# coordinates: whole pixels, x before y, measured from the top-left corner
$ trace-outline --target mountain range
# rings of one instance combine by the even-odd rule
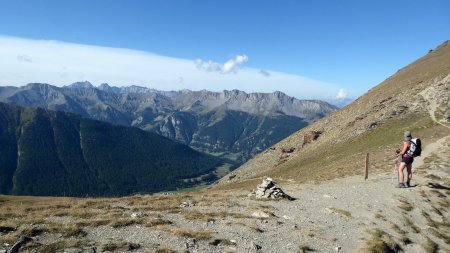
[[[222,160],[216,157],[198,152],[183,144],[175,142],[159,135],[133,127],[118,126],[104,122],[83,118],[74,114],[38,108],[26,108],[0,103],[0,194],[63,196],[119,196],[142,192],[148,193],[196,185],[216,179],[215,169],[223,164]]]
[[[26,107],[37,107],[74,113],[86,117],[121,125],[138,127],[186,144],[195,149],[204,152],[221,156],[234,161],[239,164],[276,143],[292,133],[338,109],[325,102],[317,100],[299,100],[280,92],[266,93],[247,93],[237,90],[218,92],[181,90],[183,91],[160,91],[139,86],[119,87],[112,87],[105,83],[95,88],[90,82],[78,82],[68,86],[60,87],[39,83],[32,83],[22,87],[14,87],[10,86],[0,87],[0,101]]]

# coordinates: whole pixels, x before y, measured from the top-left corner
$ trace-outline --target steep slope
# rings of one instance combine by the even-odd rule
[[[255,179],[267,175],[299,182],[312,181],[321,181],[350,175],[363,174],[366,153],[370,153],[370,172],[379,170],[383,171],[390,170],[395,162],[393,152],[401,143],[404,130],[412,130],[413,136],[420,137],[425,145],[450,134],[448,120],[450,113],[450,43],[447,41],[420,59],[404,68],[371,90],[348,106],[326,117],[295,133],[267,150],[245,164],[237,170],[221,180],[220,185],[226,185],[233,182],[235,187],[239,184],[243,186],[254,183]]]
[[[246,93],[238,90],[218,92],[202,91],[159,91],[138,86],[122,87],[112,87],[104,83],[97,88],[88,82],[80,82],[61,88],[45,84],[30,84],[21,88],[9,87],[0,87],[0,101],[24,106],[39,107],[75,113],[82,116],[128,126],[135,126],[181,142],[201,151],[211,153],[229,158],[241,163],[294,132],[337,109],[337,108],[321,101],[313,100],[298,100],[279,92],[269,93]],[[214,129],[223,129],[225,125],[229,127],[224,135]]]
[[[22,108],[16,106],[0,103],[0,193],[22,195],[84,196],[89,195],[122,195],[140,192],[152,192],[173,189],[195,185],[215,178],[213,171],[222,163],[220,159],[200,153],[186,146],[155,134],[131,127],[114,126],[104,122],[85,119],[71,114],[40,109]]]

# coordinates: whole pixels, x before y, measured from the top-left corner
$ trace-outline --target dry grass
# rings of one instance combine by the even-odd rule
[[[48,232],[61,234],[62,236],[66,238],[75,237],[85,237],[87,234],[83,227],[77,224],[67,224],[51,223],[46,225],[46,228]]]
[[[407,236],[406,235],[402,235],[399,239],[399,240],[403,245],[407,245],[413,243],[411,239]]]
[[[198,220],[207,221],[205,222],[213,221],[218,218],[251,218],[251,216],[245,215],[240,213],[223,211],[217,212],[211,212],[205,213],[197,211],[190,211],[188,212],[183,214],[186,220]]]
[[[124,227],[132,225],[141,224],[145,224],[145,219],[131,218],[120,218],[118,219],[114,219],[109,222],[109,225],[114,228]]]
[[[154,227],[164,225],[170,225],[173,223],[170,220],[164,219],[160,217],[158,217],[154,218],[146,219],[144,225],[147,227]]]
[[[87,234],[83,227],[77,224],[66,224],[54,223],[50,222],[43,225],[22,225],[18,228],[3,236],[3,239],[5,242],[12,243],[16,242],[21,236],[26,236],[35,237],[41,235],[45,233],[50,233],[59,234],[64,238],[81,238],[86,236]]]
[[[434,206],[431,206],[433,212],[442,217],[444,217],[443,212],[441,210]],[[445,210],[444,211],[445,213]]]
[[[407,232],[403,230],[395,223],[391,221],[389,222],[391,227],[394,231],[400,235],[404,235],[403,236],[407,234]]]
[[[300,252],[302,253],[311,252],[315,252],[315,251],[310,245],[306,244],[302,244],[298,246]]]
[[[428,197],[425,191],[421,189],[419,192],[422,197],[426,199],[428,199]]]
[[[433,190],[435,189],[429,191],[431,192],[437,196],[437,197],[442,198],[447,198],[447,196],[439,191],[437,190]]]
[[[33,237],[46,233],[50,232],[51,231],[47,228],[40,226],[26,225],[28,226],[22,226],[18,229],[13,232],[7,234],[2,237],[3,241],[8,243],[13,244],[21,237],[19,236],[26,236]]]
[[[91,219],[93,220],[76,221],[74,224],[78,225],[76,226],[87,227],[97,227],[106,225],[110,223],[112,221],[108,219]]]
[[[384,221],[387,221],[386,217],[379,212],[378,212],[373,216],[377,219],[380,219]]]
[[[422,232],[421,231],[421,229],[416,225],[415,224],[409,217],[405,216],[403,216],[405,223],[405,224],[413,230],[413,232],[418,233]]]
[[[31,250],[33,252],[47,253],[50,252],[63,252],[64,249],[71,248],[77,248],[87,246],[89,242],[87,240],[83,239],[63,239],[65,240],[61,240],[51,243],[47,244],[43,244],[33,241],[27,244],[21,248],[21,251],[27,251]]]
[[[208,231],[190,231],[186,230],[176,227],[158,226],[158,228],[164,231],[169,232],[175,235],[175,236],[187,238],[192,238],[200,240],[208,240],[212,239],[212,232]]]
[[[440,222],[436,221],[433,219],[431,217],[427,212],[423,211],[422,210],[422,215],[423,215],[427,222],[427,224],[430,228],[429,229],[433,235],[437,238],[441,239],[446,242],[445,243],[450,245],[450,224],[445,222]]]
[[[449,209],[450,207],[450,201],[447,199],[442,199],[438,201],[438,203],[441,207],[445,209]]]
[[[427,236],[426,241],[426,242],[422,244],[423,249],[428,253],[437,253],[439,252],[439,248],[438,244],[433,241],[429,238]]]
[[[116,241],[110,241],[101,245],[100,250],[100,252],[106,252],[104,251],[111,252],[115,252],[124,251],[129,252],[140,248],[141,246],[140,244],[132,243],[120,240]]]
[[[347,217],[352,217],[352,216],[350,211],[338,208],[334,208],[334,207],[332,208],[328,208],[333,212],[338,213],[343,215]]]
[[[168,246],[157,246],[159,247],[152,252],[155,253],[177,253],[176,251],[172,249]]]
[[[230,226],[234,226],[237,225],[245,227],[250,229],[255,232],[262,233],[266,232],[257,225],[252,223],[248,223],[241,221],[237,221],[239,222],[227,222],[226,224]]]
[[[427,128],[418,128],[413,130],[417,135],[429,137],[433,134],[433,129],[442,128],[424,116],[418,115],[399,120],[390,120],[375,130],[367,132],[353,140],[339,144],[333,145],[333,149],[312,149],[309,153],[306,149],[302,155],[284,163],[276,168],[271,175],[274,177],[289,177],[294,179],[299,182],[333,179],[356,174],[361,171],[359,168],[363,167],[363,157],[368,151],[371,155],[371,168],[379,167],[380,168],[386,168],[381,164],[377,164],[378,161],[382,161],[386,155],[384,151],[389,146],[397,145],[398,133],[402,133],[402,129],[411,125],[421,126],[427,126]],[[318,170],[314,168],[323,168]]]
[[[390,253],[401,252],[402,250],[401,246],[393,240],[391,236],[387,233],[379,229],[373,229],[375,230],[368,231],[371,236],[370,238],[366,239],[363,246],[361,247],[359,252],[364,253]]]
[[[407,199],[403,198],[400,198],[399,200],[400,204],[397,206],[401,209],[407,212],[408,212],[412,211],[414,207],[409,203]]]
[[[433,180],[441,180],[441,177],[437,176],[433,174],[429,174],[425,175],[425,177]]]

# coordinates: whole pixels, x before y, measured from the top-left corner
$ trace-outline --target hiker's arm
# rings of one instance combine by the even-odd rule
[[[404,141],[402,151],[398,154],[401,156],[403,155],[407,152],[408,148],[408,144],[409,143],[405,142]]]

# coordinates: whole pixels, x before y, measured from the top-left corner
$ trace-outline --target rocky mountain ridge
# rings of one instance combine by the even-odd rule
[[[122,87],[112,87],[106,84],[95,87],[88,82],[80,82],[64,87],[58,87],[47,84],[32,83],[22,87],[0,87],[0,101],[25,106],[42,108],[75,113],[82,116],[105,121],[116,124],[138,127],[187,144],[200,151],[222,155],[235,160],[239,163],[244,161],[263,150],[297,130],[337,109],[328,103],[316,100],[299,100],[280,92],[268,93],[247,93],[237,90],[218,92],[181,90],[183,91],[158,91],[138,86]]]

